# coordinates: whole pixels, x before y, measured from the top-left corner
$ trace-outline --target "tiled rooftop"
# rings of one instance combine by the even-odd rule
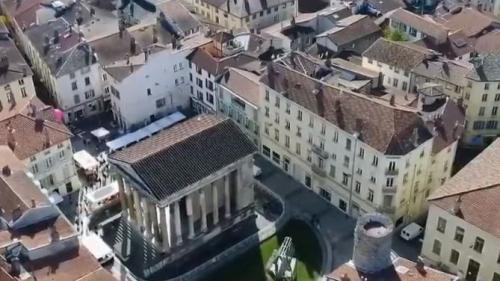
[[[253,144],[230,119],[222,119],[213,115],[201,115],[190,119],[174,126],[138,143],[109,155],[111,162],[119,167],[124,163],[130,166],[145,184],[146,191],[159,201],[167,198],[171,195],[248,155],[253,154],[256,150]]]

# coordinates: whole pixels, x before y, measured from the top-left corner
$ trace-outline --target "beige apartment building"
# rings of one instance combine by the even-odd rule
[[[259,119],[261,129],[262,153],[303,184],[346,213],[355,217],[368,212],[378,211],[389,215],[398,225],[409,222],[422,215],[427,208],[426,197],[450,177],[451,168],[463,122],[463,115],[455,104],[440,91],[427,89],[417,108],[398,105],[394,102],[370,97],[334,87],[276,62],[268,66],[267,75],[261,79],[261,107]]]
[[[297,15],[298,4],[296,0],[265,0],[261,1],[243,0],[188,0],[195,8],[196,13],[216,24],[224,27],[230,29],[247,28],[251,30],[258,30],[279,22],[290,19]]]
[[[500,151],[500,141],[497,140],[461,170],[444,185],[430,196],[430,205],[422,251],[422,255],[432,264],[457,274],[469,281],[500,281],[500,209],[498,203],[500,196],[500,177],[498,173],[500,165],[499,155]]]

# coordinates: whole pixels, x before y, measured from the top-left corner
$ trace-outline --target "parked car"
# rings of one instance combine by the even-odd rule
[[[403,228],[400,233],[400,237],[407,241],[413,240],[414,239],[418,237],[423,233],[424,229],[424,228],[416,223],[410,223],[410,224]]]

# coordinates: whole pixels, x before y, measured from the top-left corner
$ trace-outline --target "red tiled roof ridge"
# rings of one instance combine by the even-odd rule
[[[471,189],[465,190],[460,190],[453,193],[446,194],[440,195],[433,197],[429,197],[428,201],[433,201],[449,197],[460,195],[458,196],[463,195],[486,189],[495,188],[500,188],[500,181],[499,179],[499,183],[497,183],[485,186],[479,186]]]
[[[52,129],[67,135],[69,136],[73,136],[73,134],[68,130],[63,130],[52,125],[55,124],[55,123],[49,120],[45,120],[44,118],[44,126],[46,126]],[[29,119],[33,121],[36,121],[36,118],[29,116],[23,113],[16,114],[25,118]],[[6,120],[17,117],[15,115],[11,117],[4,120]]]
[[[346,89],[337,87],[303,73],[294,69],[277,63],[272,63],[281,67],[286,68],[287,71],[291,71],[299,74],[317,82],[321,83],[323,87],[329,87],[335,89],[339,91],[339,95],[346,93],[359,98],[374,102],[381,105],[392,109],[401,111],[409,113],[417,113],[416,109],[408,106],[396,105],[392,105],[388,102],[375,96],[371,96],[366,94],[359,93]]]
[[[23,206],[27,208],[30,206],[29,202],[26,202],[16,191],[14,187],[10,184],[8,180],[7,181],[4,177],[0,176],[0,181],[1,181],[7,186],[8,186],[11,191],[16,195],[20,202],[21,202],[25,205]],[[21,171],[17,171],[19,172],[13,172],[16,173],[25,173]],[[14,175],[10,175],[11,178]]]

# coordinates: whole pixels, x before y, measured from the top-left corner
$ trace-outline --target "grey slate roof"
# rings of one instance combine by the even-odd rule
[[[95,56],[86,42],[80,40],[76,31],[70,31],[68,23],[63,18],[59,18],[55,21],[31,27],[25,33],[33,45],[50,69],[54,76],[60,77],[93,64],[97,61]],[[44,48],[46,38],[47,36],[51,44],[47,53]],[[54,44],[55,30],[59,35],[59,42]]]
[[[363,54],[363,56],[385,64],[394,66],[406,70],[410,70],[412,69],[421,63],[427,58],[433,57],[437,54],[431,50],[409,43],[400,43],[387,40],[383,38],[379,38],[376,42],[369,47]]]
[[[24,77],[24,73],[28,76],[32,76],[32,72],[29,66],[26,62],[21,54],[12,40],[5,38],[7,39],[0,39],[0,57],[4,56],[8,58],[9,64],[6,73],[0,73],[0,86],[22,78]]]
[[[189,10],[176,0],[171,0],[162,3],[158,5],[160,12],[160,16],[162,17],[170,24],[176,29],[176,33],[180,35],[184,35],[192,30],[197,30],[201,27],[201,22],[190,13]]]
[[[114,153],[109,157],[112,163],[116,165],[128,164],[138,176],[145,185],[146,192],[158,200],[162,200],[194,183],[247,156],[257,151],[254,145],[241,131],[233,121],[217,117],[213,115],[200,115],[161,132],[154,136],[122,150]]]
[[[277,6],[292,2],[293,1],[287,0],[239,0],[235,1],[231,0],[201,0],[209,5],[214,6],[237,17],[242,18],[265,10]]]
[[[327,36],[332,42],[338,46],[344,46],[342,45],[350,44],[355,41],[370,35],[378,33],[381,35],[381,31],[380,27],[376,25],[370,17],[363,15],[352,15],[352,16],[339,20],[336,24],[336,26],[329,31],[327,31]]]
[[[481,62],[481,65],[471,70],[467,75],[468,78],[479,81],[500,81],[500,52],[496,52],[498,53],[493,53],[485,55],[481,55],[481,56],[477,58],[478,62]]]

